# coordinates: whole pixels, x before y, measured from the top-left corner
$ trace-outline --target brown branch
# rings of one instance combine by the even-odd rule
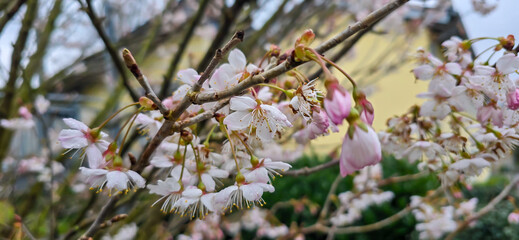
[[[30,83],[34,74],[40,69],[42,65],[42,61],[48,46],[52,33],[55,28],[55,24],[56,20],[60,14],[62,9],[62,0],[56,0],[47,18],[47,21],[43,31],[39,34],[38,39],[37,48],[35,52],[30,56],[29,61],[25,69],[22,74],[23,79],[22,90],[21,88],[23,98],[27,98],[33,95]]]
[[[149,164],[149,159],[154,151],[160,145],[161,141],[175,132],[171,131],[175,121],[179,118],[182,113],[191,105],[190,95],[199,91],[204,82],[209,78],[212,72],[216,67],[221,60],[224,55],[240,42],[243,40],[243,32],[239,30],[233,37],[222,49],[218,49],[215,54],[209,65],[203,73],[199,79],[193,86],[190,91],[183,99],[175,109],[175,110],[170,113],[156,135],[152,139],[140,157],[138,164],[136,169],[141,170]]]
[[[89,237],[93,237],[96,232],[101,228],[101,225],[111,209],[115,206],[115,203],[119,200],[120,196],[121,195],[118,195],[111,198],[110,199],[103,207],[92,224],[90,226],[86,232],[82,235],[80,239],[88,239]]]
[[[161,89],[159,93],[159,97],[162,98],[166,97],[170,87],[173,76],[181,60],[183,54],[187,48],[187,46],[191,39],[194,33],[195,29],[202,19],[204,15],[205,10],[210,0],[203,0],[200,4],[196,13],[191,22],[187,31],[178,47],[177,52],[172,60],[166,73],[164,77]]]
[[[330,168],[338,164],[339,162],[339,160],[337,159],[335,160],[329,161],[325,163],[312,167],[306,167],[299,169],[295,170],[291,170],[283,173],[284,176],[299,176],[304,175],[306,176],[324,169]]]
[[[379,229],[389,225],[399,220],[405,216],[410,213],[413,208],[408,206],[397,213],[387,218],[375,223],[361,226],[355,226],[339,228],[335,228],[334,232],[338,234],[343,234],[358,233],[367,232]],[[329,233],[333,229],[319,223],[314,224],[308,227],[302,228],[300,232],[304,234],[307,234],[315,232]]]
[[[15,98],[17,94],[16,83],[18,79],[21,66],[20,65],[22,58],[22,53],[26,46],[28,35],[37,14],[38,4],[38,0],[29,0],[27,4],[27,9],[16,41],[13,47],[13,51],[12,51],[9,75],[4,88],[4,96],[2,100],[2,107],[0,110],[0,118],[6,119],[7,118],[11,118],[14,114],[14,106]],[[10,143],[11,132],[4,128],[0,128],[0,163],[4,158]]]
[[[94,11],[90,0],[86,0],[86,7],[82,1],[83,0],[77,0],[85,10],[98,34],[102,40],[116,68],[121,76],[124,85],[132,99],[135,103],[139,100],[139,96],[131,86],[127,75],[124,69],[124,65],[111,41],[109,39],[101,25],[101,21],[97,16]]]
[[[267,82],[271,79],[280,75],[302,64],[301,62],[295,62],[287,60],[270,70],[257,75],[252,76],[236,85],[235,87],[218,92],[206,93],[201,93],[195,96],[192,100],[193,103],[200,104],[207,102],[215,101],[233,96],[244,90],[257,84]],[[358,32],[369,27],[379,19],[383,18],[410,0],[394,0],[377,10],[371,13],[365,18],[348,27],[348,28],[335,36],[319,45],[315,50],[317,53],[321,54],[335,47],[349,37]]]
[[[5,12],[0,20],[0,35],[5,26],[18,11],[20,8],[27,0],[18,0],[17,2],[13,1],[14,3],[10,9]],[[7,3],[8,5],[10,4],[8,3]]]
[[[237,0],[231,8],[227,8],[223,3],[222,12],[222,18],[218,32],[213,40],[211,44],[197,68],[197,72],[203,71],[208,65],[218,47],[222,45],[225,38],[228,34],[233,24],[236,20],[241,10],[246,2],[251,0]]]
[[[136,61],[133,56],[129,50],[125,48],[122,52],[122,56],[124,60],[126,66],[134,76],[142,87],[144,88],[146,97],[152,100],[162,114],[166,117],[169,113],[169,111],[164,105],[154,92],[146,78],[142,73]]]
[[[455,231],[451,232],[445,239],[447,240],[451,240],[460,232],[466,228],[473,222],[485,215],[494,209],[497,204],[502,201],[519,182],[519,175],[516,175],[510,183],[501,191],[499,195],[494,198],[485,206],[476,213],[472,215],[467,219],[458,225]]]

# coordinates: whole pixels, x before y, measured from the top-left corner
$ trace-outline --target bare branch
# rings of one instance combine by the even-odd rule
[[[513,179],[500,193],[500,194],[493,199],[485,206],[476,213],[472,215],[467,219],[458,225],[458,226],[455,231],[451,232],[445,239],[447,240],[451,240],[460,232],[466,228],[473,222],[480,218],[494,209],[497,204],[502,201],[519,182],[519,175],[516,175]]]
[[[332,167],[338,164],[340,160],[336,159],[313,167],[307,168],[309,167],[300,168],[302,169],[292,170],[288,171],[283,173],[283,175],[288,176],[294,176],[309,175],[318,171]]]
[[[217,49],[217,48],[223,44],[223,42],[231,29],[231,27],[236,20],[241,10],[246,2],[251,0],[236,0],[231,8],[227,8],[224,3],[222,11],[222,18],[218,32],[212,42],[206,53],[197,68],[197,72],[201,72],[207,67],[209,63],[212,58],[213,54]]]
[[[114,46],[109,39],[104,30],[99,19],[96,15],[94,11],[90,0],[86,0],[87,5],[86,6],[86,12],[90,19],[98,34],[102,40],[110,56],[122,79],[124,85],[127,90],[133,101],[138,102],[139,96],[131,86],[127,75],[124,69],[124,65],[119,56]],[[82,0],[77,1],[84,7]]]
[[[269,80],[282,74],[302,64],[301,62],[293,62],[288,60],[271,69],[258,75],[252,76],[241,82],[233,88],[227,89],[219,92],[205,93],[201,93],[195,96],[192,100],[193,103],[200,104],[207,102],[215,101],[233,96],[248,88],[260,83],[268,82]],[[362,20],[357,22],[332,38],[324,42],[314,49],[316,52],[321,54],[335,47],[349,37],[358,32],[369,27],[380,19],[383,18],[410,0],[395,0],[370,14]]]
[[[10,9],[6,12],[4,14],[0,20],[0,33],[1,33],[5,26],[10,20],[18,11],[20,8],[27,0],[16,0],[18,1],[13,1],[14,3]]]
[[[183,54],[187,48],[187,46],[194,33],[195,29],[202,19],[204,15],[205,10],[210,0],[203,0],[200,4],[197,11],[190,24],[179,46],[178,47],[177,52],[172,60],[166,73],[164,77],[161,89],[159,93],[160,98],[166,97],[170,87],[171,82],[173,78],[173,74],[175,73]]]
[[[136,61],[131,53],[128,49],[124,49],[122,53],[123,58],[126,66],[134,76],[142,87],[144,88],[146,97],[152,100],[162,114],[165,116],[169,115],[169,111],[164,105],[154,92],[146,78],[142,73]]]
[[[101,225],[104,221],[104,219],[108,214],[110,210],[114,207],[116,202],[120,199],[120,195],[118,195],[111,198],[110,199],[103,207],[92,224],[90,226],[88,230],[84,233],[80,239],[88,239],[89,237],[93,237],[96,232],[100,229]]]

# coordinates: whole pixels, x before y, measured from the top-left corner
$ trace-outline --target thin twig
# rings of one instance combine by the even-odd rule
[[[222,18],[218,32],[212,42],[198,66],[196,70],[199,72],[203,71],[208,65],[218,47],[222,45],[225,38],[231,30],[231,27],[236,20],[241,10],[246,2],[251,0],[236,0],[231,8],[228,8],[224,3],[222,9]]]
[[[167,116],[165,121],[157,133],[150,142],[140,157],[136,168],[141,170],[149,164],[149,159],[154,151],[159,146],[163,139],[173,134],[175,132],[171,132],[174,123],[180,116],[191,104],[190,95],[198,92],[203,84],[210,76],[212,72],[216,67],[221,60],[224,55],[239,43],[243,40],[243,32],[239,30],[233,37],[222,49],[217,49],[215,55],[208,66],[199,79],[193,86],[190,91],[177,106],[174,111]]]
[[[201,21],[204,15],[205,10],[210,0],[203,0],[200,4],[197,11],[190,24],[180,44],[174,57],[171,62],[167,71],[164,77],[161,89],[159,93],[159,97],[162,98],[166,97],[170,87],[172,79],[173,79],[173,75],[176,71],[181,59],[183,54],[187,48],[188,44],[193,36],[195,29]]]
[[[302,175],[306,176],[319,171],[325,169],[332,167],[338,164],[340,160],[336,159],[313,167],[305,167],[300,169],[287,171],[282,175],[289,176],[300,176]]]
[[[18,11],[22,5],[27,1],[25,0],[17,0],[8,11],[3,14],[2,18],[0,18],[0,33],[1,33],[5,26]]]
[[[80,239],[88,239],[89,237],[93,237],[94,234],[100,229],[101,225],[104,221],[109,212],[118,200],[120,197],[120,195],[116,195],[118,196],[114,196],[106,203],[98,214],[96,218],[85,233],[84,233]]]
[[[502,201],[519,182],[519,175],[516,175],[513,179],[500,193],[500,194],[493,199],[485,206],[476,213],[467,218],[466,220],[459,224],[458,225],[455,231],[451,232],[445,239],[447,240],[451,240],[460,232],[466,228],[473,222],[480,218],[494,209],[497,204]]]
[[[134,76],[142,87],[144,88],[146,97],[153,101],[153,102],[164,116],[167,116],[169,113],[169,111],[164,105],[154,92],[146,78],[142,73],[135,59],[131,53],[128,49],[124,49],[122,53],[123,58],[126,66]]]
[[[331,201],[331,197],[335,194],[335,190],[336,191],[340,181],[340,180],[344,178],[339,174],[338,175],[332,184],[329,191],[325,201],[323,205],[323,207],[319,215],[319,217],[318,221],[325,219],[328,214],[328,212],[330,208]]]
[[[133,88],[132,88],[127,75],[124,69],[124,65],[119,56],[114,46],[106,34],[102,26],[101,27],[101,22],[95,13],[92,7],[91,0],[86,0],[86,7],[82,0],[77,0],[85,10],[98,34],[102,40],[116,68],[121,76],[123,83],[129,94],[134,102],[138,102],[139,96]]]

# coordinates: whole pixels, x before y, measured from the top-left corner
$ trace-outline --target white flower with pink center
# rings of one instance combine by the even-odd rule
[[[262,196],[265,191],[272,192],[275,190],[273,186],[269,184],[263,183],[251,183],[243,182],[245,183],[232,185],[218,192],[215,196],[215,202],[216,206],[221,206],[223,210],[229,209],[232,213],[232,208],[236,207],[237,209],[250,208],[258,204],[262,206],[266,203],[262,198]]]
[[[290,164],[278,161],[273,161],[269,158],[265,158],[259,160],[258,164],[249,169],[243,169],[242,171],[245,177],[246,181],[250,182],[271,183],[271,177],[273,181],[276,175],[281,176],[283,175],[279,172],[283,172],[291,168]]]
[[[97,188],[100,193],[104,187],[109,188],[109,194],[111,195],[113,191],[120,193],[125,193],[132,189],[138,188],[142,188],[145,186],[145,182],[144,178],[134,171],[121,168],[107,169],[94,169],[90,168],[80,167],[80,170],[82,174],[88,177],[87,181],[92,183],[91,189]]]
[[[215,211],[214,204],[214,199],[215,193],[205,193],[201,190],[194,186],[190,186],[185,189],[182,193],[182,197],[178,199],[172,207],[173,211],[180,214],[181,216],[185,216],[189,215],[191,219],[197,217],[202,220],[210,211]]]
[[[157,185],[148,184],[147,188],[149,189],[151,194],[157,194],[163,196],[151,205],[153,206],[163,200],[165,200],[160,210],[164,213],[172,212],[174,210],[173,205],[182,197],[182,193],[181,186],[178,180],[174,178],[166,178],[166,180],[158,180]]]
[[[246,96],[237,96],[230,99],[230,108],[235,111],[226,117],[223,122],[229,130],[240,130],[249,129],[250,133],[254,127],[256,130],[256,135],[262,142],[269,142],[275,137],[276,133],[281,131],[286,127],[291,127],[292,125],[281,111],[275,107],[264,104],[259,100],[255,100]]]
[[[70,118],[66,118],[62,120],[72,129],[65,129],[60,131],[58,138],[60,142],[62,147],[66,149],[84,149],[84,152],[80,154],[86,153],[88,159],[89,167],[92,168],[98,168],[104,164],[104,159],[102,153],[108,149],[109,142],[105,140],[107,138],[107,134],[99,130],[91,129],[83,123],[74,119]]]

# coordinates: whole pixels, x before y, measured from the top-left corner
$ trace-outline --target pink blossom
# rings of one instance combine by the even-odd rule
[[[367,166],[378,164],[381,160],[381,147],[380,142],[376,133],[370,126],[366,126],[366,131],[357,125],[355,125],[353,135],[351,138],[347,133],[344,139],[340,159],[340,172],[343,177]]]
[[[374,118],[374,110],[372,104],[366,98],[365,94],[361,93],[359,93],[358,96],[358,104],[363,107],[361,108],[363,109],[360,115],[361,120],[366,123],[370,125],[372,125]]]
[[[25,119],[30,120],[28,119],[32,119],[32,115],[28,109],[27,107],[23,106],[18,109],[18,114]]]
[[[508,222],[511,224],[519,224],[519,212],[513,212],[508,215]]]
[[[317,138],[319,136],[328,134],[328,129],[330,125],[329,120],[327,115],[324,111],[320,110],[321,111],[314,110],[312,116],[313,121],[303,129],[295,133],[294,137],[297,142],[301,144],[307,143],[310,140]]]
[[[477,120],[483,124],[484,125],[488,122],[492,122],[495,126],[502,127],[503,125],[504,118],[503,116],[503,112],[493,104],[488,104],[490,105],[486,105],[479,108],[477,114]]]
[[[512,110],[517,110],[519,107],[519,90],[518,88],[514,88],[516,89],[510,91],[507,96],[507,100],[508,108]]]
[[[345,90],[337,83],[332,83],[328,88],[328,92],[327,96],[324,100],[324,105],[327,112],[331,120],[334,124],[338,125],[342,124],[343,120],[348,117],[351,109],[351,98],[349,93]]]
[[[95,129],[88,128],[88,126],[81,122],[71,118],[66,118],[62,120],[72,129],[65,129],[60,131],[58,138],[60,142],[62,147],[68,149],[85,149],[86,155],[88,157],[89,167],[94,169],[99,167],[104,163],[104,159],[102,153],[108,148],[109,142],[103,139],[107,137],[107,134]]]

